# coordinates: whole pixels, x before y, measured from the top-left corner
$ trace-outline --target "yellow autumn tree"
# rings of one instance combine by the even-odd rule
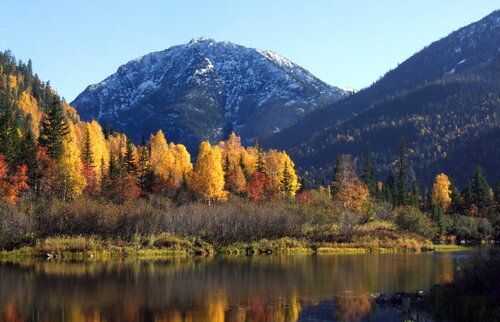
[[[433,188],[431,196],[431,201],[433,205],[438,207],[442,210],[446,212],[451,204],[451,192],[450,188],[451,184],[448,177],[442,173],[435,177]]]
[[[39,109],[37,100],[29,93],[27,91],[23,91],[20,96],[18,103],[19,108],[24,112],[26,116],[28,121],[28,125],[35,138],[38,138],[39,132],[39,126],[41,122],[43,116],[43,112]]]
[[[173,163],[171,171],[171,177],[173,178],[174,184],[177,188],[180,186],[184,177],[188,177],[193,168],[191,161],[191,157],[185,146],[181,144],[177,144],[169,143],[169,150],[171,151],[173,158]]]
[[[68,122],[69,133],[63,138],[62,145],[62,152],[61,157],[57,165],[56,171],[58,184],[57,185],[59,188],[63,199],[72,198],[82,193],[82,192],[86,185],[86,181],[83,172],[83,165],[82,163],[74,126],[71,122]]]
[[[365,184],[360,180],[355,171],[352,159],[350,155],[343,155],[341,159],[341,163],[336,173],[334,182],[332,183],[334,192],[333,199],[337,201],[342,205],[344,212],[348,210],[363,211],[369,196],[369,191]]]
[[[160,129],[154,136],[153,133],[150,137],[150,164],[153,171],[158,175],[165,179],[173,175],[172,170],[174,163],[174,156],[170,150],[164,135]]]
[[[106,170],[106,166],[109,162],[109,157],[110,153],[108,143],[105,138],[104,134],[100,125],[97,121],[94,120],[90,123],[85,123],[85,128],[88,132],[91,143],[92,141],[91,148],[92,154],[94,161],[94,169],[99,179],[104,174]]]
[[[297,175],[294,168],[295,165],[286,152],[282,151],[271,150],[265,154],[265,161],[267,173],[272,179],[275,191],[293,197],[300,186]]]
[[[234,133],[236,132],[232,132],[229,137],[227,141],[221,141],[218,146],[222,154],[222,158],[223,168],[228,169],[230,165],[234,165],[240,163],[242,154],[246,154],[245,148],[241,144],[241,138]],[[228,162],[229,160],[229,164],[225,164]]]
[[[224,179],[224,174],[222,166],[222,157],[219,148],[216,146],[212,147],[209,142],[204,141],[200,145],[197,159],[188,183],[191,189],[205,199],[210,204],[212,200],[225,201],[227,198],[228,193],[224,189],[225,184]]]

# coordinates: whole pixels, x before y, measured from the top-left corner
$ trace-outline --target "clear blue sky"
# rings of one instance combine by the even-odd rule
[[[459,28],[480,19],[499,7],[499,1],[481,0],[468,1],[452,0],[421,0],[417,1],[395,0],[350,1],[316,0],[295,1],[291,0],[244,1],[230,0],[136,1],[84,0],[0,0],[0,50],[11,49],[18,59],[33,60],[34,69],[44,81],[50,80],[53,87],[70,102],[87,86],[100,81],[116,71],[119,66],[134,58],[175,45],[185,43],[193,38],[204,36],[220,41],[226,40],[250,47],[272,50],[299,64],[323,80],[333,85],[351,87],[359,89],[368,86],[386,72],[425,46]]]

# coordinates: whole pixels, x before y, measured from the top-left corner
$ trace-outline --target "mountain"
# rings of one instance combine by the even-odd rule
[[[198,38],[184,45],[175,46],[163,51],[148,54],[119,67],[116,73],[97,84],[89,86],[71,103],[85,120],[95,119],[125,133],[136,141],[162,128],[169,140],[185,144],[190,151],[195,151],[200,140],[208,140],[214,143],[225,138],[230,131],[234,130],[248,143],[280,131],[314,110],[347,96],[352,91],[333,87],[321,81],[306,70],[274,52],[248,48],[228,42],[219,42],[206,38]]]
[[[476,164],[483,166],[492,181],[500,178],[498,165],[500,146],[498,136],[500,121],[500,11],[495,11],[481,20],[458,30],[426,47],[386,74],[377,82],[353,95],[309,114],[288,128],[264,140],[264,145],[288,150],[295,161],[309,177],[327,178],[331,177],[331,166],[337,153],[349,153],[359,157],[367,143],[371,148],[381,179],[392,170],[400,138],[405,137],[409,145],[413,167],[424,183],[429,184],[433,176],[439,172],[455,173],[457,182],[463,183],[467,173]]]

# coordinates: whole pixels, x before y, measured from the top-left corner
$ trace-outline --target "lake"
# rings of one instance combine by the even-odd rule
[[[443,253],[422,253],[306,255],[238,257],[194,257],[151,260],[141,259],[71,261],[61,260],[0,260],[0,321],[263,321],[403,321],[405,317],[395,308],[380,308],[373,300],[373,293],[393,293],[399,291],[410,292],[429,289],[433,284],[451,281],[454,275],[469,259],[471,253],[459,252]]]

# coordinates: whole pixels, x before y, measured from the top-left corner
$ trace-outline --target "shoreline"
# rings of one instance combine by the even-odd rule
[[[363,245],[355,243],[325,243],[289,238],[283,238],[275,240],[263,240],[252,242],[240,242],[227,245],[215,245],[199,240],[182,239],[174,236],[165,237],[161,242],[156,241],[151,245],[142,245],[136,242],[125,243],[120,241],[116,242],[108,241],[86,237],[70,237],[50,238],[39,241],[34,245],[26,246],[11,250],[0,250],[0,259],[25,258],[70,259],[84,260],[89,259],[154,258],[211,256],[259,256],[263,255],[350,254],[391,253],[445,252],[471,250],[472,246],[454,245],[447,245],[423,243],[418,245],[414,244],[410,247],[401,246],[389,247],[383,244],[376,247]]]

